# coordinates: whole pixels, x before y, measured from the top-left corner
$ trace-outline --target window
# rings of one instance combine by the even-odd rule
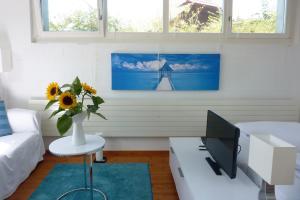
[[[222,32],[223,16],[223,0],[204,0],[200,1],[200,0],[196,1],[176,0],[169,0],[169,11],[170,15],[169,24],[169,32],[180,32],[201,33],[199,32],[208,33],[218,33]]]
[[[233,0],[232,26],[232,32],[235,33],[285,33],[285,18],[286,4],[285,0],[250,0],[252,1],[246,0]]]
[[[249,37],[250,38],[287,37],[287,18],[292,18],[288,12],[288,5],[293,1],[283,0],[125,0],[31,0],[33,3],[33,37],[42,38],[76,37],[85,37],[88,39],[92,36],[104,40],[125,39],[129,38],[133,39],[154,38],[172,40],[179,38],[203,38],[210,37],[219,39],[233,36],[237,38]]]
[[[163,0],[125,0],[127,1],[121,0],[107,0],[107,11],[108,15],[107,20],[107,30],[110,32],[163,32]]]
[[[99,30],[98,15],[98,9],[97,0],[41,0],[41,7],[42,21],[43,31],[57,32],[64,31],[68,32],[69,31],[89,31],[91,32]]]

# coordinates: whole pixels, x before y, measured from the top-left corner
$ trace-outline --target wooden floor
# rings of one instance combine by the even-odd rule
[[[108,163],[136,162],[145,162],[150,164],[150,170],[152,182],[152,188],[154,196],[154,200],[178,200],[178,198],[174,183],[169,166],[168,156],[169,156],[167,151],[151,152],[110,152],[104,152],[108,159]],[[44,161],[40,163],[30,176],[25,182],[21,184],[17,190],[8,200],[23,200],[27,199],[31,194],[38,186],[53,167],[57,163],[69,163],[82,162],[82,157],[58,157],[54,156],[47,152],[44,157]]]

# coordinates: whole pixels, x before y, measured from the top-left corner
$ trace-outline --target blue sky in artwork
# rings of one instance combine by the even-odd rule
[[[121,53],[112,53],[111,55],[112,63],[112,67],[114,71],[157,71],[159,66],[158,55],[159,54],[141,54]]]
[[[185,71],[194,72],[210,72],[217,71],[219,70],[220,62],[220,54],[161,54],[159,57],[161,61],[166,61],[175,72],[187,72]]]
[[[139,72],[137,71],[146,72],[153,72],[157,71],[167,62],[172,69],[176,72],[215,72],[219,71],[220,63],[220,54],[142,54],[120,53],[114,53],[110,56],[112,56],[112,67],[113,71],[132,71]]]

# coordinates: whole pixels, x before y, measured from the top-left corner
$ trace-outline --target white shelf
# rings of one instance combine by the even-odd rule
[[[223,199],[238,200],[253,200],[258,199],[259,188],[239,169],[237,171],[237,175],[235,179],[230,179],[225,172],[221,170],[223,175],[221,176],[217,176],[206,161],[205,158],[211,155],[206,151],[199,151],[198,148],[202,143],[200,138],[170,138],[170,148],[172,149],[170,153],[170,165],[178,193],[181,200],[219,200]]]

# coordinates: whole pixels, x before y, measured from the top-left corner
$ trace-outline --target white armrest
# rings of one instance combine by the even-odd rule
[[[40,123],[41,125],[41,120],[40,116],[37,111],[22,109],[8,109],[7,112],[9,122],[13,132],[15,133],[22,132],[32,132],[41,133],[41,128]]]

